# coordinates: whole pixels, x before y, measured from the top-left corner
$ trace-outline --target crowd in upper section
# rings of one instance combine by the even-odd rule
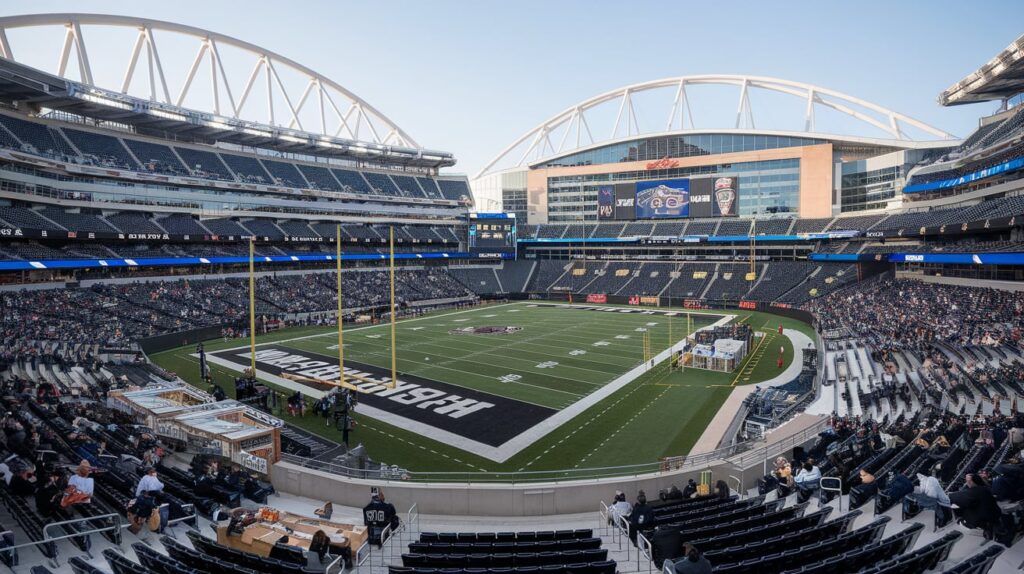
[[[340,167],[333,165],[296,162],[282,157],[274,158],[259,154],[245,154],[208,146],[177,144],[171,145],[114,132],[102,133],[68,125],[54,125],[22,117],[0,114],[0,147],[11,149],[70,163],[90,165],[144,173],[201,178],[211,180],[398,198],[467,202],[471,196],[466,180],[437,178],[414,172],[403,174]]]
[[[906,229],[916,232],[919,228],[970,223],[1001,217],[1024,215],[1024,195],[983,201],[969,207],[955,207],[890,214],[879,214],[811,219],[785,218],[760,219],[756,220],[736,218],[697,219],[662,221],[645,221],[523,225],[518,228],[518,239],[606,239],[640,237],[675,237],[688,235],[726,236],[799,235],[797,234],[848,231],[884,231]]]
[[[939,164],[948,163],[951,167],[937,171],[927,170],[913,175],[907,185],[909,191],[914,191],[916,186],[964,177],[1024,156],[1024,142],[1019,141],[1024,131],[1024,107],[1018,105],[1007,116],[981,126],[959,146],[933,163]]]
[[[241,278],[221,278],[208,280],[155,281],[144,283],[98,285],[81,289],[54,289],[0,293],[2,336],[8,347],[16,340],[54,340],[73,343],[125,344],[146,337],[213,325],[236,326],[248,316],[248,280]],[[300,274],[259,277],[256,286],[256,314],[263,320],[291,313],[325,313],[337,308],[335,275],[328,273]],[[471,297],[471,293],[442,268],[417,270],[397,270],[395,276],[395,297],[400,306],[407,302]],[[389,277],[385,270],[344,272],[343,293],[345,308],[350,311],[386,306],[389,300]]]

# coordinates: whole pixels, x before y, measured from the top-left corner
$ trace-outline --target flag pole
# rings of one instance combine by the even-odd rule
[[[394,388],[397,382],[396,336],[395,288],[394,249],[394,230],[392,225],[389,229],[390,297],[391,323],[391,379],[389,388]]]
[[[344,366],[343,324],[342,283],[341,256],[341,240],[340,223],[336,227],[336,266],[337,298],[337,313],[338,341],[339,380],[343,387],[345,383]]]

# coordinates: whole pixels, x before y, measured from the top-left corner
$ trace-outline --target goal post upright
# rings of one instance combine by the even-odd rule
[[[255,346],[256,334],[255,327],[256,323],[255,318],[255,287],[254,264],[255,242],[255,236],[251,236],[249,243],[249,319],[250,341],[250,364],[251,374],[255,379],[256,373],[256,355]]]
[[[389,264],[390,286],[390,300],[391,322],[390,328],[391,346],[391,379],[388,388],[395,388],[397,380],[397,364],[396,341],[396,319],[395,296],[394,238],[394,230],[393,225],[389,227]]]
[[[336,226],[336,263],[337,315],[336,319],[338,331],[338,351],[339,379],[342,386],[345,386],[344,361],[343,324],[342,280],[341,255],[342,257],[341,244],[341,227],[339,223]]]

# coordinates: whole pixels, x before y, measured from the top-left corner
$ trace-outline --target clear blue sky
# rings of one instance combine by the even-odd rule
[[[972,130],[978,117],[993,111],[992,103],[943,109],[936,104],[936,94],[982,64],[1024,32],[1024,3],[1017,1],[952,1],[746,2],[546,1],[489,2],[483,1],[328,2],[198,1],[37,1],[0,4],[0,15],[34,12],[92,12],[141,16],[184,23],[231,35],[277,51],[331,77],[383,111],[424,146],[453,152],[460,161],[454,171],[472,174],[516,137],[555,113],[585,98],[623,85],[670,76],[713,73],[775,76],[832,88],[901,112],[963,137]],[[127,50],[115,66],[122,71],[127,60]]]

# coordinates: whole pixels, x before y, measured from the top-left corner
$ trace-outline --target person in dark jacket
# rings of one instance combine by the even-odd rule
[[[689,479],[687,484],[684,488],[682,492],[683,498],[691,498],[696,494],[697,490],[697,484],[693,479]]]
[[[395,516],[395,509],[393,505],[385,502],[382,495],[378,492],[374,491],[371,497],[371,501],[367,506],[363,508],[364,521],[364,525],[369,528],[369,539],[370,543],[380,546],[385,541],[381,539],[384,529],[392,524],[392,521]]]
[[[695,547],[688,543],[684,545],[684,556],[673,564],[675,574],[712,574],[713,569],[709,560]]]
[[[959,507],[958,513],[967,528],[985,528],[996,524],[1001,516],[1002,512],[988,486],[982,478],[973,473],[966,475],[965,488],[949,495],[950,502]]]
[[[648,505],[645,493],[641,490],[638,495],[637,501],[629,518],[629,538],[635,542],[637,531],[646,530],[654,527],[655,517],[654,512],[652,507]]]
[[[729,498],[730,494],[730,490],[727,483],[723,480],[717,480],[715,487],[715,492],[716,496],[720,499],[724,499]]]

